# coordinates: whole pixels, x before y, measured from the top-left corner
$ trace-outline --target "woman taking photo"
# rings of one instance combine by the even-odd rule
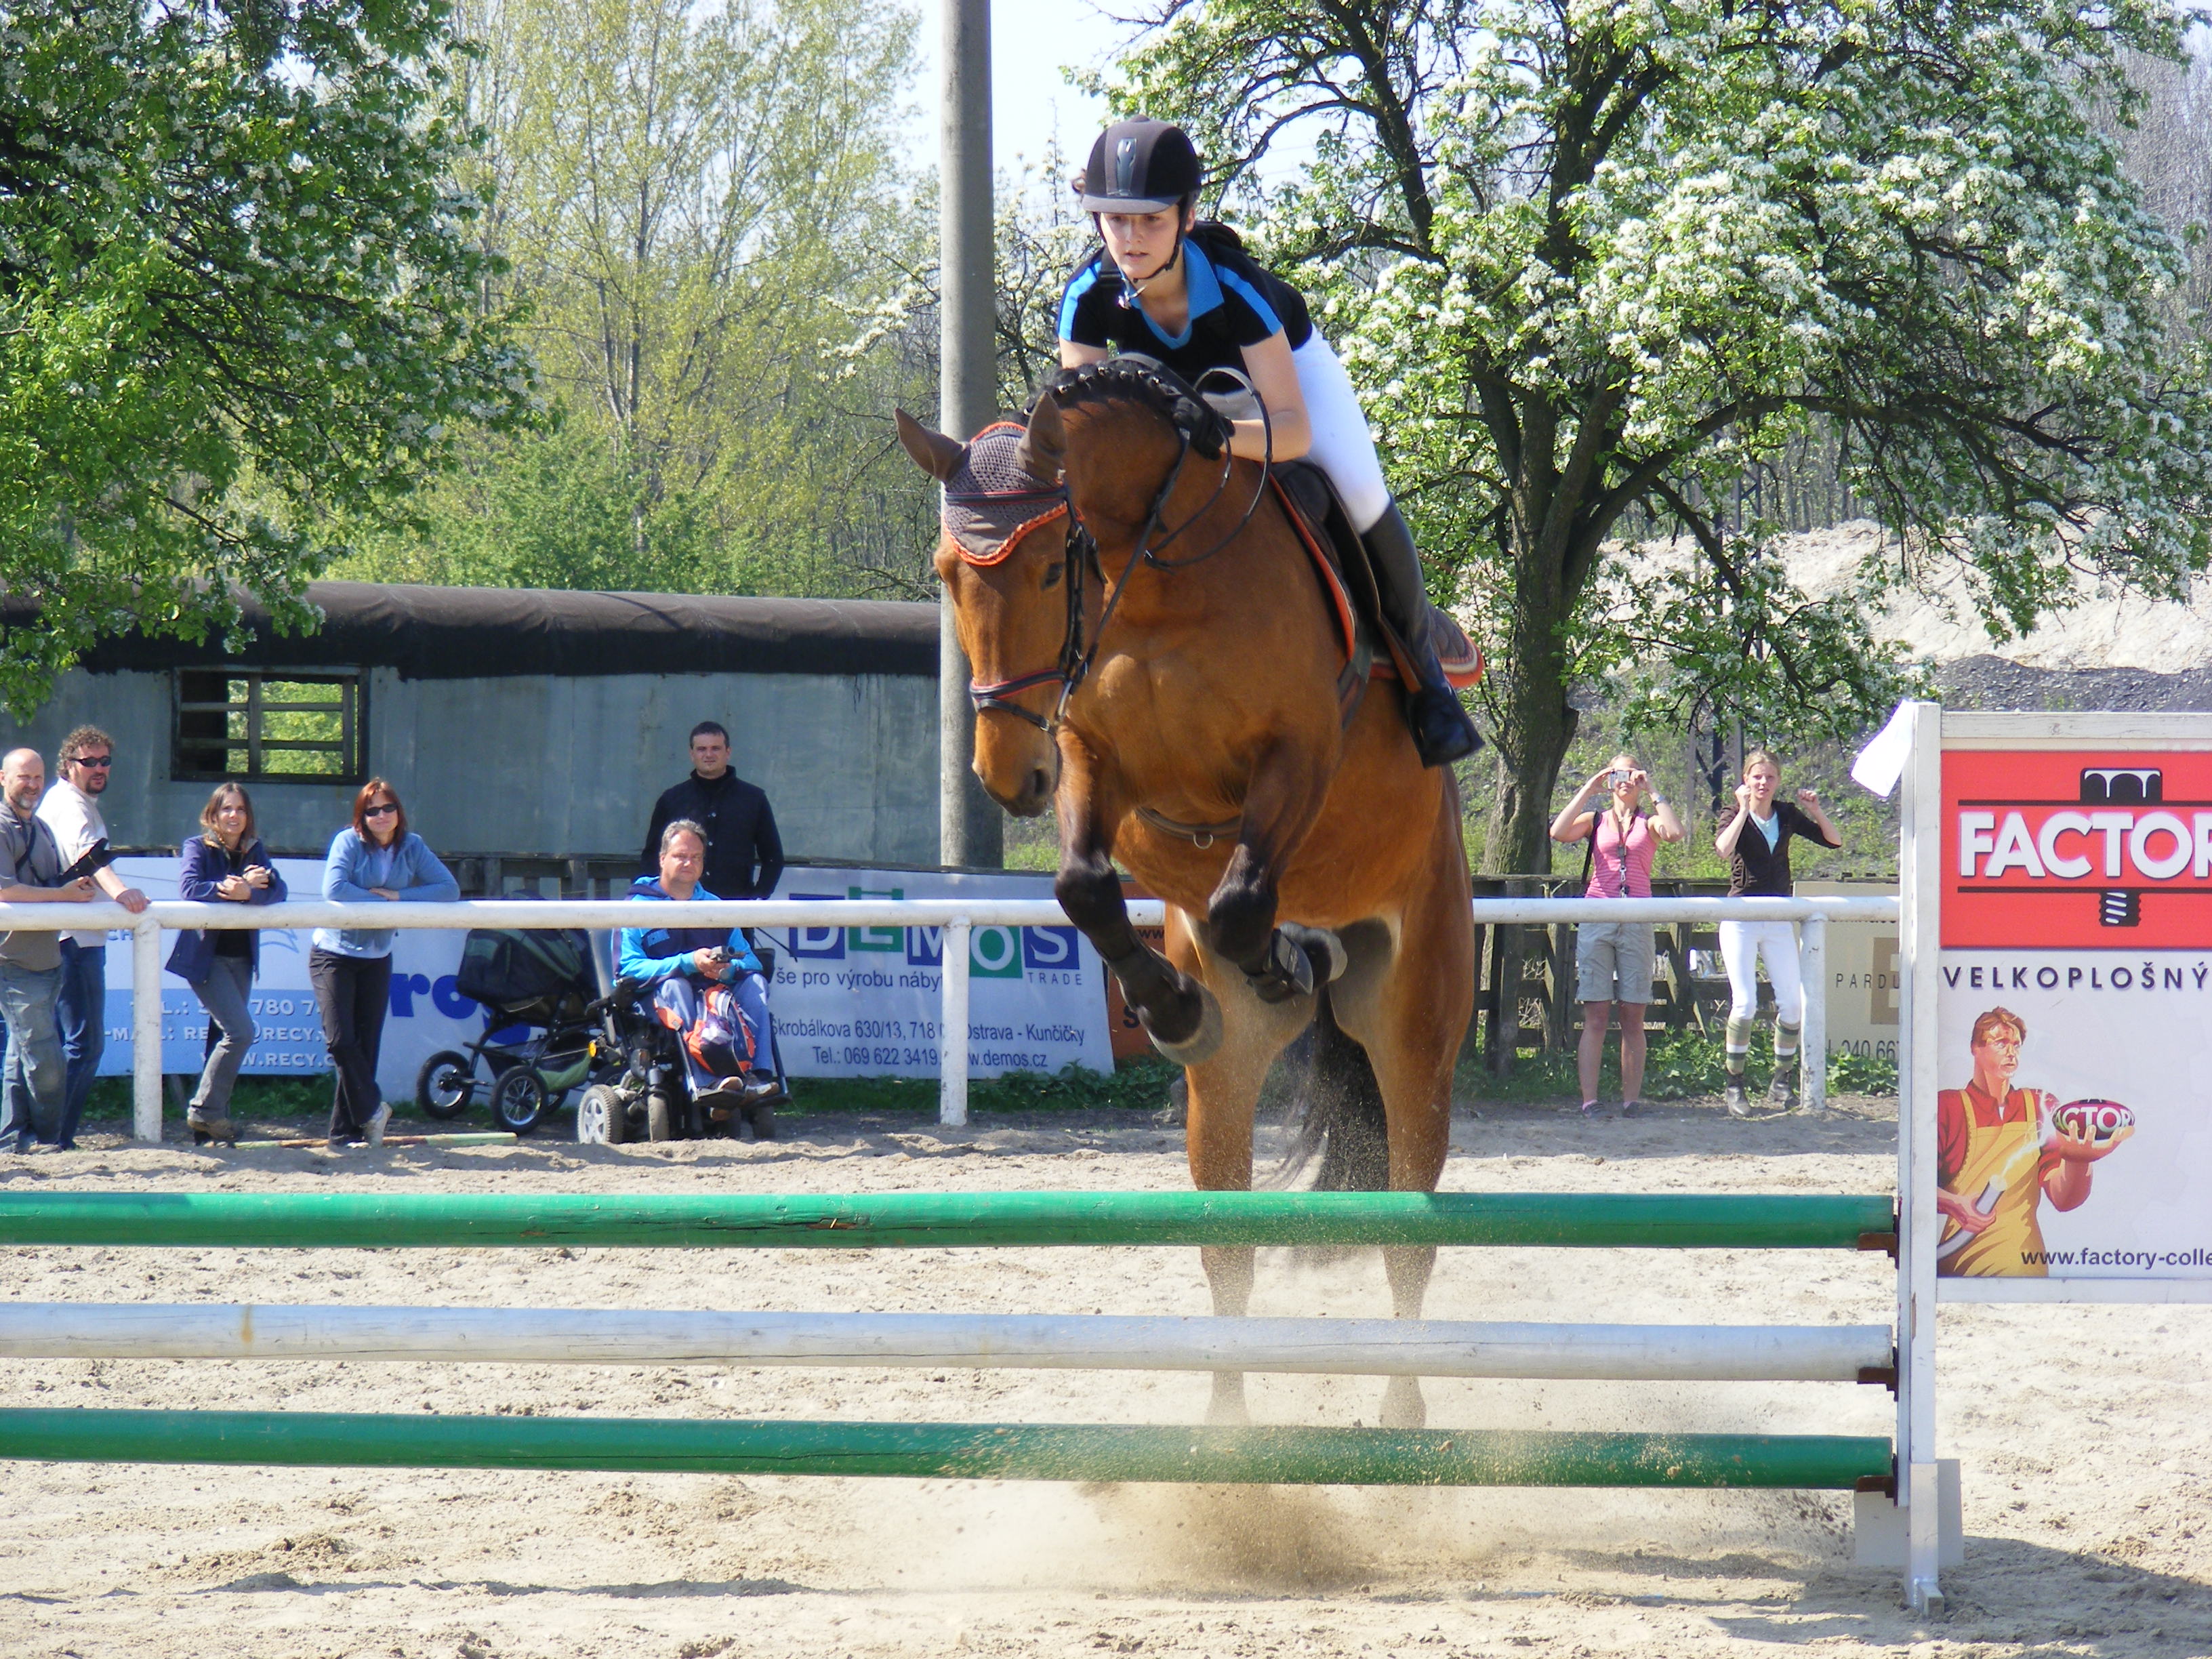
[[[363,1138],[380,1145],[392,1111],[382,1101],[376,1078],[381,1035],[388,1004],[393,929],[316,929],[308,965],[336,1075],[329,1143],[334,1149]],[[352,824],[338,833],[330,848],[323,878],[323,898],[337,902],[452,902],[459,898],[458,883],[420,836],[407,830],[404,811],[392,785],[374,777],[362,787],[354,803]]]
[[[1424,765],[1440,766],[1474,752],[1480,739],[1441,666],[1435,629],[1450,626],[1432,614],[1410,531],[1393,501],[1350,380],[1295,289],[1249,258],[1233,230],[1196,220],[1202,165],[1188,134],[1171,124],[1138,118],[1112,125],[1097,140],[1078,185],[1080,209],[1091,214],[1103,246],[1080,264],[1064,289],[1059,327],[1060,366],[1072,370],[1103,360],[1112,349],[1153,357],[1196,388],[1208,371],[1233,370],[1248,379],[1269,417],[1232,422],[1231,453],[1249,459],[1305,459],[1328,475],[1367,550],[1382,588],[1382,605],[1412,657],[1419,685],[1409,689],[1406,715]]]
[[[1650,869],[1657,842],[1680,842],[1686,833],[1672,807],[1651,788],[1648,775],[1625,752],[1589,779],[1550,827],[1553,842],[1586,844],[1583,896],[1593,898],[1651,897]],[[1649,921],[1578,923],[1577,930],[1577,996],[1585,1012],[1577,1061],[1584,1117],[1599,1116],[1599,1082],[1606,1030],[1615,1002],[1620,1006],[1622,1116],[1638,1114],[1646,1048],[1644,1012],[1650,1001],[1655,954],[1655,927]],[[1639,801],[1649,792],[1653,811],[1648,817],[1640,809]]]
[[[227,928],[182,932],[167,963],[167,970],[187,982],[209,1016],[212,1042],[197,1090],[188,1104],[187,1122],[196,1144],[234,1143],[237,1134],[227,1110],[240,1068],[258,1035],[250,1015],[250,990],[258,968],[258,931]],[[285,900],[287,887],[258,837],[248,793],[234,782],[215,788],[198,818],[204,833],[183,847],[179,892],[186,902],[266,905]]]
[[[1726,1028],[1726,1107],[1732,1116],[1751,1115],[1743,1079],[1757,1004],[1757,968],[1762,957],[1776,1002],[1775,1073],[1768,1091],[1769,1104],[1792,1110],[1797,1103],[1796,1071],[1804,1005],[1794,924],[1786,921],[1724,921],[1719,925],[1719,941],[1731,988],[1731,1008]],[[1790,842],[1798,836],[1832,849],[1841,847],[1841,837],[1810,788],[1796,791],[1796,805],[1776,799],[1781,776],[1777,761],[1763,750],[1747,755],[1734,805],[1723,811],[1714,846],[1730,868],[1729,896],[1792,896]]]

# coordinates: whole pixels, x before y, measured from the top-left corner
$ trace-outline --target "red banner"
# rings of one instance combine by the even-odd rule
[[[2015,751],[1947,750],[1942,757],[1942,944],[1947,947],[2059,947],[2078,949],[2197,949],[2212,945],[2212,752],[2081,750]]]

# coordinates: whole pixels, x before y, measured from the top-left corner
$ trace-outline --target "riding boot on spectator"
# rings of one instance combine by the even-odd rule
[[[1361,537],[1378,581],[1382,607],[1409,652],[1419,684],[1407,693],[1407,719],[1424,767],[1446,765],[1475,752],[1481,742],[1468,714],[1445,677],[1436,643],[1434,609],[1426,595],[1424,577],[1410,531],[1394,500]]]

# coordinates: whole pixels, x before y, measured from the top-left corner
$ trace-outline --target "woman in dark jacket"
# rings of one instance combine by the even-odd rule
[[[258,967],[258,930],[223,928],[181,932],[167,962],[167,969],[190,984],[220,1036],[209,1054],[186,1117],[196,1143],[235,1141],[236,1132],[228,1115],[228,1104],[238,1073],[258,1034],[250,1015],[249,994]],[[285,899],[287,887],[258,836],[250,798],[240,785],[227,782],[216,787],[199,817],[204,834],[184,845],[181,860],[180,896],[187,902],[268,904]]]

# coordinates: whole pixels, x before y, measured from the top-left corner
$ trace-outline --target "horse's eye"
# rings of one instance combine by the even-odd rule
[[[1064,573],[1062,566],[1058,563],[1048,566],[1042,580],[1042,586],[1048,590],[1058,585],[1061,580]]]

